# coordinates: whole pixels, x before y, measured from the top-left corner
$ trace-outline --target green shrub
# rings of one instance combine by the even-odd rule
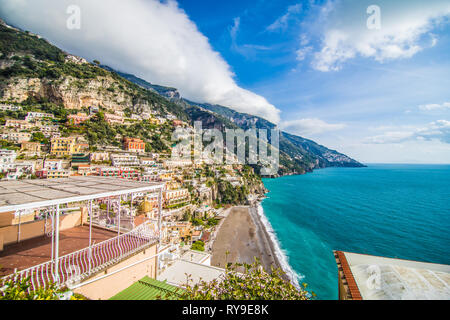
[[[191,249],[194,250],[199,251],[203,251],[205,250],[204,246],[204,242],[202,241],[196,241],[196,242],[192,244]]]
[[[271,273],[265,272],[256,258],[254,264],[229,264],[226,269],[225,274],[221,279],[216,279],[210,282],[202,281],[192,286],[192,279],[188,276],[186,285],[186,289],[181,296],[181,300],[309,300],[316,296],[314,293],[309,293],[306,289],[307,285],[303,283],[303,288],[298,288],[283,278],[284,274],[281,269],[272,269]],[[237,271],[243,268],[244,272]]]
[[[0,291],[0,300],[60,300],[60,296],[65,292],[59,289],[53,284],[51,284],[46,288],[41,287],[33,291],[28,292],[31,287],[31,282],[29,277],[20,281],[16,281],[11,280],[3,282]]]

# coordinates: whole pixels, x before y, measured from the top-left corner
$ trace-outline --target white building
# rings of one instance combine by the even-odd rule
[[[1,135],[2,139],[5,139],[14,143],[19,144],[21,143],[30,141],[31,137],[31,134],[26,132],[14,131],[7,131]]]
[[[93,162],[99,162],[108,161],[110,160],[110,156],[108,152],[94,152],[90,154],[90,161]]]
[[[15,168],[15,162],[17,155],[15,151],[14,150],[0,149],[0,171],[3,172]]]
[[[7,119],[5,125],[5,127],[17,128],[23,130],[30,129],[34,127],[34,124],[32,124],[25,120]]]
[[[53,114],[37,112],[28,112],[26,117],[25,118],[26,121],[31,122],[38,120],[41,120],[45,118],[54,118]]]
[[[0,110],[5,111],[17,111],[22,110],[22,107],[13,105],[4,104],[0,104]]]
[[[45,160],[44,164],[43,165],[43,169],[49,171],[58,171],[63,170],[63,161],[61,160]]]
[[[4,175],[4,179],[9,180],[15,180],[23,176],[27,177],[35,172],[35,162],[32,161],[16,162],[16,158],[17,154],[14,150],[0,149],[0,170]]]
[[[146,166],[152,166],[156,164],[155,160],[151,158],[141,158],[140,161],[141,165]]]
[[[8,180],[16,180],[21,177],[24,177],[29,178],[30,175],[34,174],[35,170],[35,162],[31,161],[26,161],[22,162],[14,163],[14,166],[7,173],[5,177]]]
[[[58,125],[48,124],[38,123],[39,131],[43,133],[46,138],[55,137],[56,137],[60,136],[59,127]]]
[[[113,166],[118,167],[133,167],[140,166],[140,162],[137,156],[136,155],[124,154],[111,154],[110,157]]]
[[[192,162],[191,159],[184,159],[180,158],[178,159],[168,159],[163,162],[164,167],[169,169],[172,168],[180,168],[192,166]]]
[[[186,274],[190,275],[190,285],[195,285],[202,281],[209,282],[216,279],[220,281],[221,277],[225,276],[225,270],[220,268],[207,265],[201,263],[188,261],[180,259],[181,260],[176,260],[173,264],[163,269],[161,273],[157,276],[157,280],[161,281],[165,281],[169,284],[177,286],[185,286],[187,281]]]

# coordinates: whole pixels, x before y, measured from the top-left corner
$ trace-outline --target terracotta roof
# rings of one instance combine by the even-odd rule
[[[349,289],[352,300],[362,300],[362,297],[349,265],[344,253],[345,252],[339,251],[335,251],[335,256],[338,260],[342,268],[345,279],[347,282],[348,289]]]

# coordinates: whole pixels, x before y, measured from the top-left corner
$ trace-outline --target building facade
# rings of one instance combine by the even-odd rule
[[[136,152],[141,153],[145,152],[145,144],[143,140],[135,138],[124,138],[123,144],[124,150],[131,152]]]
[[[124,154],[111,154],[110,158],[111,158],[112,165],[116,167],[136,167],[140,166],[140,162],[137,156],[136,155]]]
[[[78,151],[76,147],[76,138],[72,137],[55,137],[51,139],[51,154],[57,156],[69,156]]]
[[[91,117],[84,113],[78,113],[74,115],[73,114],[68,116],[68,122],[74,125],[79,125],[84,122],[89,120],[90,118]]]

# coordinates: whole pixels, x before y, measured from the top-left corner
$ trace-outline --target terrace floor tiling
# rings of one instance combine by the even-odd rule
[[[44,236],[23,241],[22,242],[5,246],[3,251],[0,251],[0,277],[14,273],[14,268],[19,271],[51,260],[51,237]],[[59,257],[80,250],[89,246],[89,226],[81,226],[66,230],[60,232],[59,241]],[[93,227],[92,230],[92,244],[101,242],[117,236],[115,232]]]

